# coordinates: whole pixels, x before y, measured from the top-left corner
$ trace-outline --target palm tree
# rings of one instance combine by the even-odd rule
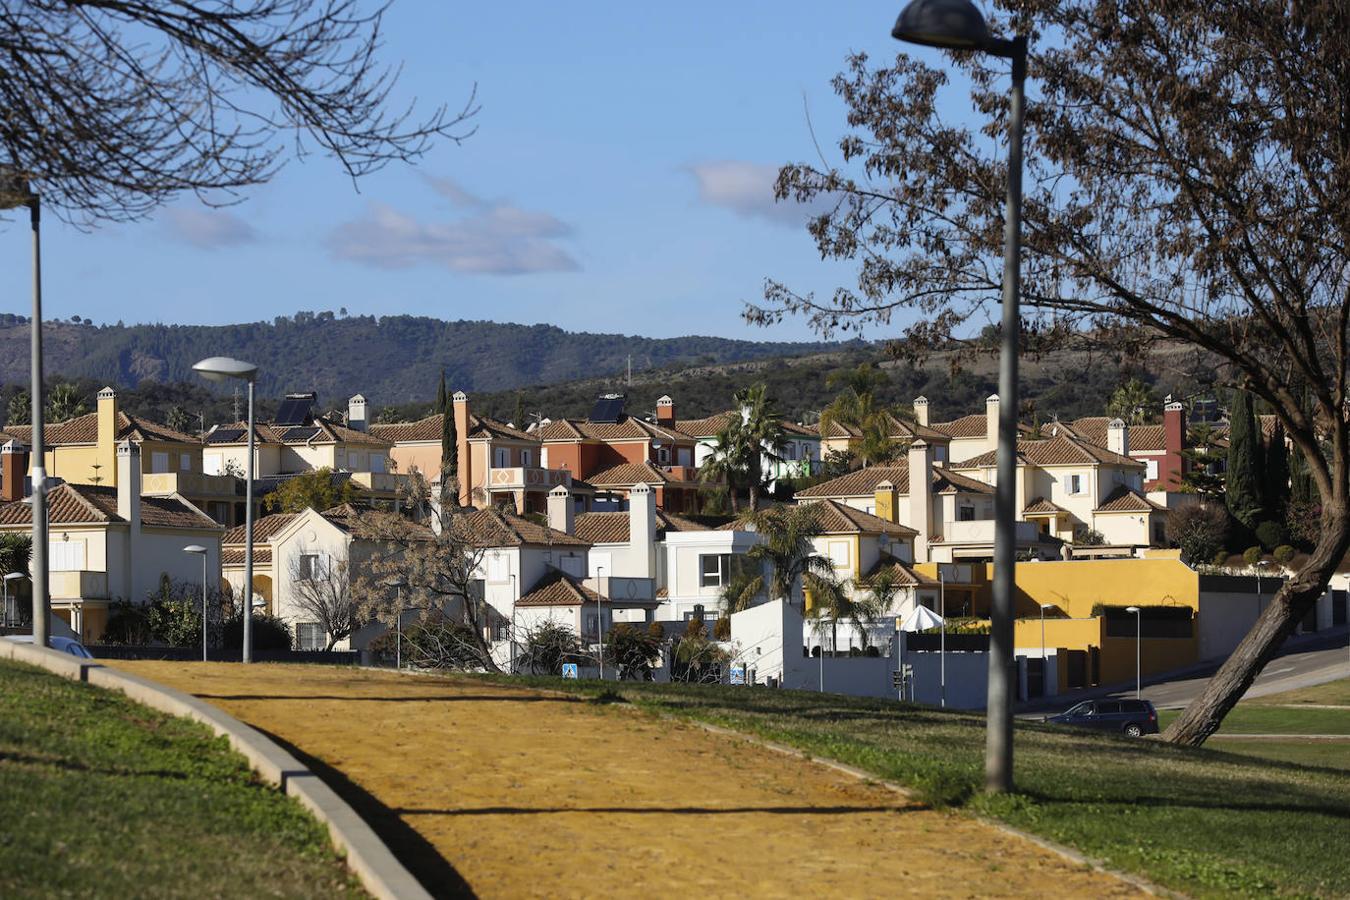
[[[715,436],[711,451],[700,466],[698,476],[700,481],[707,483],[725,483],[727,487],[733,514],[739,514],[738,487],[742,485],[745,471],[747,467],[743,456],[743,448],[738,435],[738,422],[733,419],[721,428]]]
[[[782,454],[786,441],[781,419],[762,382],[734,394],[734,401],[741,414],[739,424],[733,419],[734,435],[741,447],[741,452],[747,465],[746,480],[749,491],[749,504],[752,511],[758,509],[760,491],[765,483],[763,468],[766,461],[773,465],[783,461]]]
[[[864,467],[892,459],[901,448],[892,436],[894,421],[893,412],[875,402],[876,392],[885,379],[871,365],[865,363],[854,369],[833,373],[826,379],[829,385],[843,384],[844,390],[820,413],[819,430],[824,438],[837,426],[853,434],[857,442],[850,441],[851,448]]]
[[[760,534],[761,541],[747,552],[747,558],[760,564],[761,573],[747,581],[740,594],[750,598],[766,590],[770,599],[788,599],[796,583],[808,574],[834,576],[833,564],[826,558],[817,554],[812,539],[821,533],[817,512],[809,504],[800,506],[779,506],[760,511],[751,510],[742,517],[742,522]]]
[[[1113,418],[1119,418],[1131,425],[1147,424],[1152,417],[1152,410],[1159,406],[1154,388],[1137,378],[1131,378],[1113,392],[1107,406],[1107,415]]]
[[[47,403],[47,413],[51,422],[62,422],[84,414],[88,411],[87,405],[75,385],[65,382],[55,384],[49,393]]]
[[[804,585],[811,595],[813,602],[812,614],[817,634],[822,633],[826,620],[830,624],[832,635],[832,649],[837,648],[837,627],[841,620],[848,620],[859,636],[859,642],[865,647],[870,643],[867,623],[881,617],[886,612],[887,604],[880,602],[872,592],[860,592],[852,581],[836,577],[832,571],[829,575],[813,572],[804,576]]]

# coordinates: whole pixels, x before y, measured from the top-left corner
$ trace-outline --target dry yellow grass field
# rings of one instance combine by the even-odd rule
[[[434,894],[494,897],[736,896],[921,894],[927,896],[1124,896],[1136,889],[969,818],[910,805],[892,791],[754,744],[620,706],[605,706],[527,689],[457,679],[311,666],[114,662],[157,681],[201,696],[310,757],[385,837]]]

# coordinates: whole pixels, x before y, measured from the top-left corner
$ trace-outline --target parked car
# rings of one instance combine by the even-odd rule
[[[94,659],[93,655],[78,641],[72,638],[53,636],[49,638],[50,648],[83,659]],[[4,638],[17,643],[32,644],[34,638],[30,635],[13,635]]]
[[[1157,713],[1151,701],[1130,699],[1103,699],[1080,702],[1065,712],[1047,719],[1049,723],[1120,733],[1133,737],[1159,733]]]

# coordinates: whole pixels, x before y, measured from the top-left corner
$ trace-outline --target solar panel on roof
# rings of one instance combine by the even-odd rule
[[[623,415],[625,400],[624,395],[601,395],[594,405],[588,420],[593,423],[617,423]]]
[[[317,427],[291,427],[282,433],[282,440],[285,442],[300,442],[307,441],[318,435],[321,430]]]
[[[209,443],[231,443],[240,440],[246,433],[246,429],[217,429],[208,436]]]
[[[312,398],[297,398],[287,397],[280,405],[278,411],[273,420],[273,424],[280,426],[298,426],[308,424],[312,419]]]

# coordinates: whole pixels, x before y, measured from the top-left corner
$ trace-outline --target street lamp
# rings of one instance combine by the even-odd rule
[[[1009,127],[1009,163],[1006,204],[1002,306],[1002,338],[999,385],[1000,407],[997,447],[994,566],[986,734],[986,789],[995,792],[1011,792],[1013,784],[1012,708],[1013,616],[1015,545],[1015,498],[1018,391],[1018,358],[1024,102],[1024,87],[1027,64],[1027,38],[1020,35],[1009,41],[992,37],[981,13],[970,0],[912,0],[899,15],[891,35],[898,40],[946,49],[976,51],[1012,60],[1012,74]]]
[[[252,660],[253,531],[253,520],[254,442],[254,391],[258,368],[253,364],[226,357],[213,357],[197,362],[192,369],[208,380],[218,382],[234,379],[243,380],[247,383],[248,406],[246,484],[244,600],[241,661],[249,664]]]
[[[202,630],[202,661],[207,662],[207,548],[199,545],[190,545],[183,548],[183,552],[200,556],[202,564],[202,611],[203,615]]]
[[[1136,699],[1140,699],[1141,695],[1141,640],[1142,636],[1141,631],[1141,609],[1136,606],[1131,606],[1126,608],[1126,612],[1135,614],[1136,618]]]
[[[511,675],[516,674],[516,604],[518,599],[517,592],[517,577],[515,573],[508,573],[511,583],[511,599],[512,603],[510,637],[510,659]]]
[[[0,209],[29,208],[32,237],[32,299],[30,389],[32,409],[31,468],[32,543],[31,562],[33,593],[33,641],[36,646],[44,647],[49,644],[50,615],[48,521],[47,511],[44,433],[41,280],[40,197],[32,190],[27,176],[11,167],[0,167]]]
[[[8,588],[11,581],[15,581],[26,577],[20,571],[3,575],[4,601],[4,624],[8,626],[16,623],[15,618],[12,614],[9,598]]]
[[[945,577],[941,563],[937,566],[940,588],[940,616],[942,620],[940,634],[940,706],[945,709],[945,634],[946,630],[945,613]]]
[[[603,593],[601,589],[601,572],[605,570],[605,566],[596,566],[597,602],[597,634],[599,642],[599,679],[604,681],[604,667],[603,654],[604,650],[603,635],[603,612],[601,604]]]
[[[401,672],[401,620],[403,611],[401,601],[401,588],[407,585],[406,581],[400,577],[395,577],[385,582],[386,586],[394,588],[396,593],[396,671]]]

